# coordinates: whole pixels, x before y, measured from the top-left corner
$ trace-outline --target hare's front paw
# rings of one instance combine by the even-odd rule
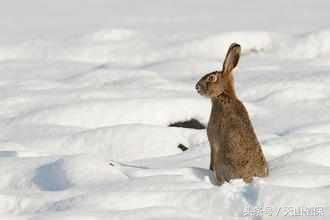
[[[221,186],[226,180],[225,179],[222,175],[218,173],[218,175],[215,169],[213,172],[214,181],[213,181],[215,185]]]
[[[215,185],[221,186],[225,181],[226,180],[222,177],[218,178],[217,176],[215,179]]]

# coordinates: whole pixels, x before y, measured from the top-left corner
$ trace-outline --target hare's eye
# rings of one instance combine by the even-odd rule
[[[215,82],[217,79],[216,75],[215,75],[211,74],[213,75],[208,76],[208,81],[213,82]]]

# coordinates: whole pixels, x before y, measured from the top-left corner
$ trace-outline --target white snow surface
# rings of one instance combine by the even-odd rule
[[[35,220],[166,219],[269,219],[302,214],[289,212],[289,208],[319,210],[322,216],[312,217],[305,213],[298,219],[327,219],[330,213],[330,2],[318,0],[237,1],[167,0],[67,0],[37,0],[31,1],[3,0],[0,10],[0,220]],[[270,175],[266,178],[255,178],[251,184],[236,180],[218,187],[213,184],[212,174],[208,171],[209,159],[209,146],[205,130],[168,127],[169,123],[196,118],[206,125],[210,111],[210,101],[198,95],[194,89],[195,82],[206,73],[220,68],[226,51],[232,41],[242,44],[243,54],[235,74],[235,84],[238,95],[247,107],[270,167]],[[271,211],[257,214],[246,211],[259,209]],[[178,147],[180,143],[188,148],[184,153]]]

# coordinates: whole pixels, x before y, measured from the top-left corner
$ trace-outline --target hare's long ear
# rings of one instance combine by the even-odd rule
[[[224,74],[229,73],[236,67],[239,61],[241,51],[241,47],[240,45],[236,43],[232,43],[229,48],[223,64],[223,72]]]

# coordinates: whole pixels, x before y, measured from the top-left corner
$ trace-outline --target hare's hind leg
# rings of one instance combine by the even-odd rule
[[[268,176],[268,166],[265,158],[260,146],[259,147],[256,153],[255,162],[255,175],[259,177],[263,177]]]
[[[256,167],[254,162],[256,161],[252,160],[249,160],[245,165],[245,167],[241,167],[240,171],[240,175],[245,183],[251,183],[253,180],[254,175],[255,177],[256,171]]]
[[[245,170],[243,170],[242,177],[244,182],[247,183],[251,183],[253,181],[253,177],[255,174],[255,170],[253,166],[251,166],[251,163],[250,163]]]
[[[268,176],[269,171],[267,165],[263,165],[265,166],[258,167],[256,170],[256,176],[259,177],[264,177]]]
[[[256,170],[255,175],[259,177],[264,177],[268,176],[268,172],[269,172],[267,163],[263,155],[260,155],[260,158],[256,165],[257,165],[255,170],[255,172]]]

